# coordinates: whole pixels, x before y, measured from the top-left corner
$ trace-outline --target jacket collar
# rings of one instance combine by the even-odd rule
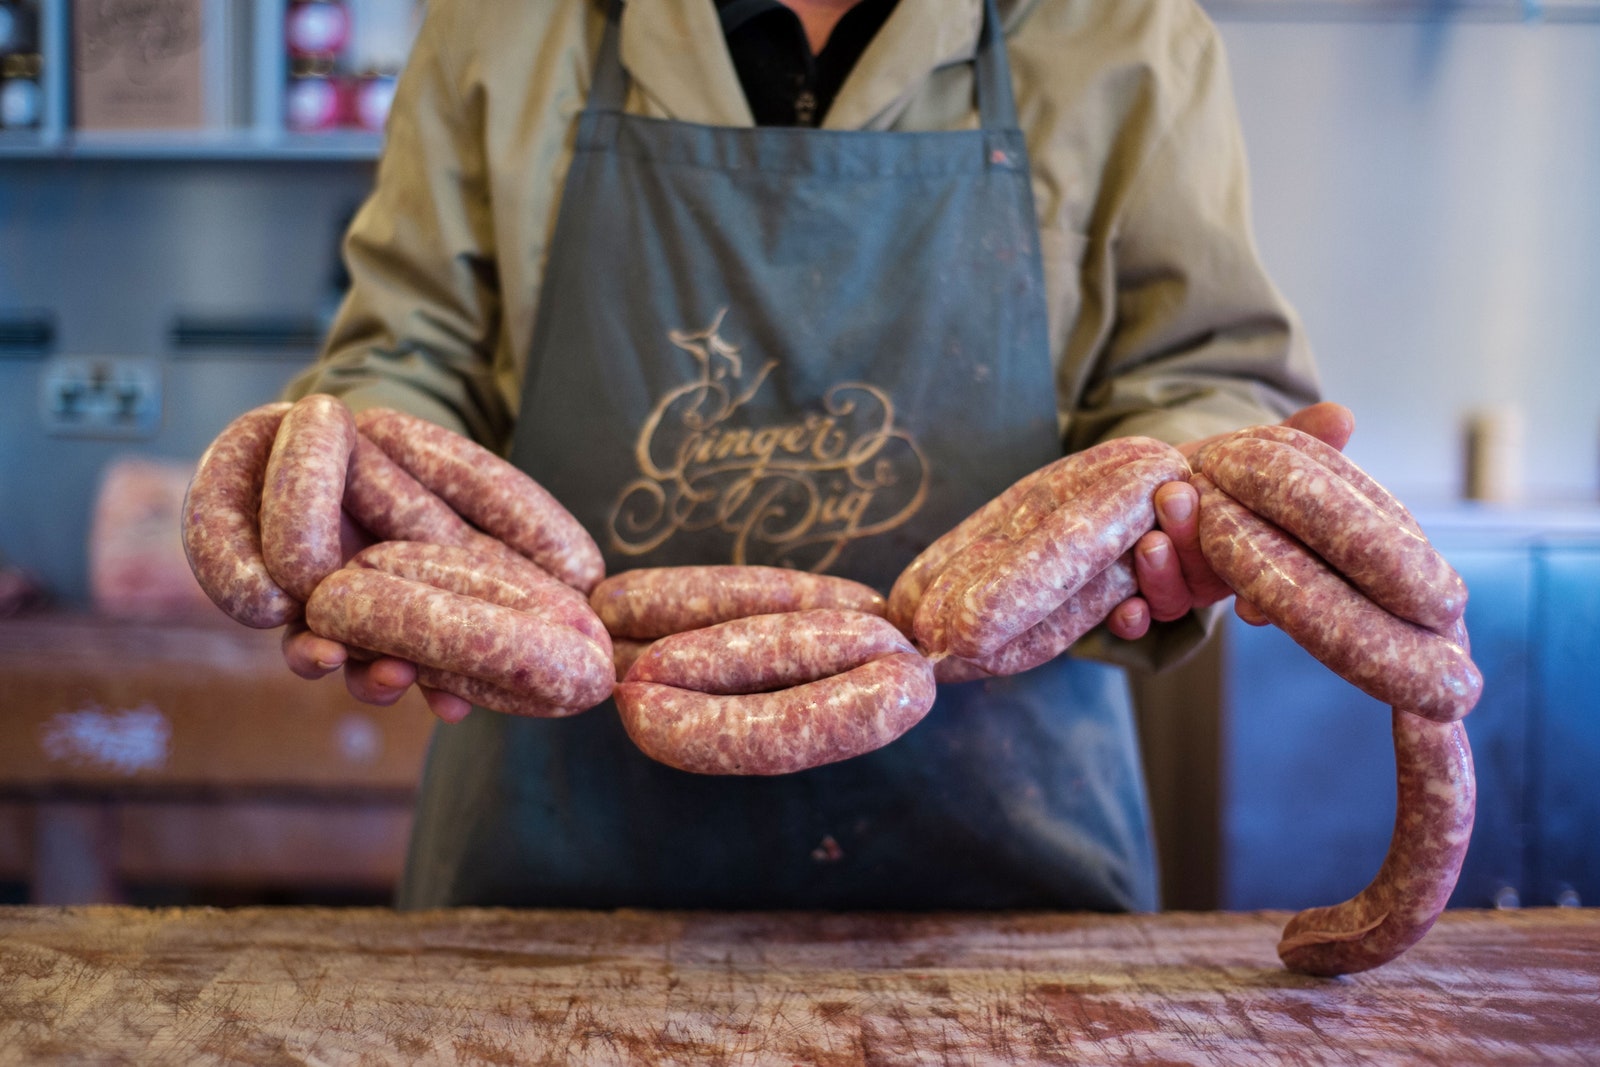
[[[621,26],[621,60],[640,90],[664,116],[682,121],[721,126],[749,126],[754,123],[726,47],[715,5],[709,0],[627,0]],[[900,3],[864,53],[837,96],[825,122],[830,129],[886,129],[933,70],[949,64],[968,61],[974,55],[984,0],[907,0]]]

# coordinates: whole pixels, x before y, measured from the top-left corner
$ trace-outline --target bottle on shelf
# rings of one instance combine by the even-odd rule
[[[43,61],[40,51],[38,0],[0,0],[0,130],[37,129],[42,121],[44,94],[42,81]]]

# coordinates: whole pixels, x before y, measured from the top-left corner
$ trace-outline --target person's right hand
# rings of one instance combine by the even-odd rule
[[[1160,486],[1154,496],[1158,528],[1142,536],[1134,550],[1140,593],[1119,605],[1107,620],[1108,630],[1125,639],[1136,640],[1148,632],[1152,622],[1167,622],[1233,595],[1233,591],[1213,572],[1200,547],[1197,492],[1189,482],[1177,481]],[[1354,432],[1354,416],[1348,407],[1334,402],[1323,402],[1298,410],[1279,424],[1301,430],[1342,451]],[[1244,621],[1257,627],[1269,622],[1255,605],[1235,597],[1235,613]],[[1217,436],[1178,446],[1188,459]]]
[[[386,707],[395,704],[416,681],[416,666],[410,662],[390,657],[368,659],[352,657],[346,645],[311,633],[302,618],[285,626],[281,645],[283,657],[290,670],[300,677],[315,680],[342,668],[346,687],[355,700]],[[455,695],[426,687],[418,686],[427,705],[439,719],[449,723],[460,722],[471,710],[471,704]],[[341,556],[346,560],[372,543],[372,538],[345,513],[341,513]]]
[[[352,658],[348,649],[343,644],[314,635],[302,621],[286,625],[282,642],[282,654],[291,671],[302,678],[317,679],[342,668],[346,688],[356,700],[385,707],[396,703],[416,681],[416,667],[409,662],[391,657],[381,657],[368,661]],[[471,710],[471,704],[459,697],[439,690],[418,686],[427,705],[438,718],[448,723],[460,722]]]

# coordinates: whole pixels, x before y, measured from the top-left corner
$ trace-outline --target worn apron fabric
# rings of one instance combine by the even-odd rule
[[[623,114],[627,77],[618,59],[616,21],[607,30],[566,185],[542,294],[511,458],[566,504],[602,546],[609,574],[640,567],[720,562],[826,570],[886,590],[921,549],[1007,485],[1060,455],[1029,168],[992,0],[975,60],[980,129],[919,133],[709,127]],[[778,778],[698,777],[648,760],[628,740],[611,703],[563,720],[522,719],[481,711],[439,730],[430,750],[400,904],[756,908],[1152,908],[1156,903],[1148,824],[1126,681],[1113,667],[1064,659],[1018,677],[946,686],[926,719],[889,747],[852,760]]]

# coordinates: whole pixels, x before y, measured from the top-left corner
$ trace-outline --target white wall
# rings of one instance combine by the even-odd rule
[[[1350,454],[1409,502],[1432,503],[1455,497],[1462,482],[1462,423],[1471,409],[1508,404],[1521,410],[1525,427],[1521,478],[1531,501],[1594,501],[1600,497],[1600,24],[1460,21],[1254,21],[1222,14],[1216,17],[1227,47],[1251,158],[1258,240],[1278,283],[1301,312],[1323,367],[1326,395],[1354,407],[1359,422]]]

